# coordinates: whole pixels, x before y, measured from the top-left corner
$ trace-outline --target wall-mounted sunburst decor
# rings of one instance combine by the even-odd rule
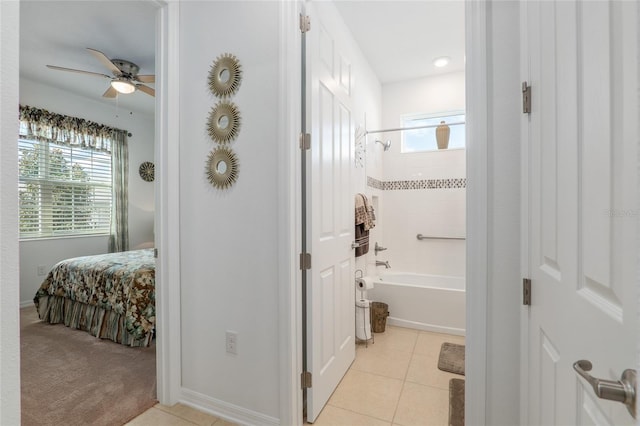
[[[208,132],[211,139],[218,143],[227,143],[236,138],[240,128],[240,114],[238,108],[232,102],[224,101],[219,101],[212,109],[209,114],[207,125]]]
[[[216,188],[221,189],[225,189],[231,186],[237,180],[238,174],[238,162],[237,157],[231,149],[224,147],[218,147],[209,154],[207,162],[206,173],[211,184]]]
[[[233,54],[226,53],[219,56],[214,62],[210,70],[208,80],[208,84],[211,91],[216,97],[225,98],[231,96],[237,91],[240,85],[242,74],[241,66],[237,58]]]
[[[141,178],[145,181],[150,182],[154,181],[155,175],[155,167],[153,163],[148,161],[140,164],[139,169],[139,174]]]
[[[365,164],[366,146],[365,144],[366,140],[366,133],[363,127],[357,125],[355,132],[355,150],[354,155],[355,163],[355,167],[363,168]]]

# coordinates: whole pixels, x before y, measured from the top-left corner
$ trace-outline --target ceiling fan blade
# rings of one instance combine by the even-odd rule
[[[110,85],[109,85],[108,89],[104,92],[102,96],[106,98],[114,98],[117,96],[118,92]]]
[[[103,77],[111,79],[112,77],[109,76],[105,74],[98,73],[81,70],[74,69],[62,67],[51,65],[46,65],[48,68],[56,70],[72,72],[91,75]]]
[[[147,94],[153,96],[155,96],[155,91],[154,89],[149,87],[142,84],[136,84],[137,89],[138,89]]]
[[[118,75],[122,74],[121,70],[103,53],[95,49],[89,48],[85,48],[91,53],[108,68],[115,74],[113,75]]]
[[[134,80],[139,81],[145,83],[155,83],[155,75],[136,75],[134,78]]]

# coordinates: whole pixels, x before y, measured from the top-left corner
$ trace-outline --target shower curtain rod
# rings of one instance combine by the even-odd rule
[[[379,133],[410,130],[429,128],[434,128],[439,126],[442,124],[434,124],[432,125],[428,125],[412,127],[406,127],[387,129],[382,129],[367,131],[365,131],[365,134]],[[460,121],[462,122],[446,123],[449,126],[465,124],[465,121]]]

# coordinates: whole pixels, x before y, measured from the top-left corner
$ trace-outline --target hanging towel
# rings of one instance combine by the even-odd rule
[[[373,207],[369,202],[367,196],[361,193],[357,193],[355,197],[355,225],[364,224],[366,231],[375,227],[375,213]]]
[[[355,242],[359,244],[355,249],[355,257],[359,257],[369,252],[369,231],[364,229],[364,224],[359,224],[355,226]]]
[[[369,230],[375,227],[375,215],[373,207],[369,202],[366,196],[359,192],[355,197],[355,242],[359,245],[355,250],[355,256],[358,257],[368,253],[369,247]]]

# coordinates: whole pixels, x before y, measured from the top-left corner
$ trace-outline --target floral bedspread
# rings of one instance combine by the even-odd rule
[[[154,329],[155,321],[155,261],[152,249],[145,249],[67,259],[56,264],[49,273],[34,297],[34,301],[40,312],[41,298],[61,297],[79,303],[97,307],[101,311],[111,311],[119,316],[130,339],[138,341],[149,341]]]

